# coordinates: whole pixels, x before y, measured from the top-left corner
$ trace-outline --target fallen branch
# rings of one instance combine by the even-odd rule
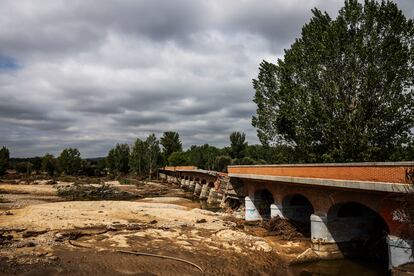
[[[132,251],[120,250],[112,249],[112,251],[127,254],[139,255],[144,256],[156,257],[166,259],[174,260],[182,262],[193,266],[194,267],[195,267],[203,273],[204,273],[203,269],[199,266],[196,264],[184,259],[168,256],[155,254],[140,252]],[[73,241],[74,240],[69,240],[69,243],[74,246],[82,248],[92,248],[91,246],[81,243]]]
[[[203,273],[204,273],[203,269],[199,266],[196,264],[191,262],[184,259],[168,256],[163,255],[153,254],[141,252],[129,251],[119,250],[115,250],[116,252],[120,252],[122,253],[138,255],[156,257],[161,258],[174,260],[186,263],[191,265],[195,267],[201,271]]]

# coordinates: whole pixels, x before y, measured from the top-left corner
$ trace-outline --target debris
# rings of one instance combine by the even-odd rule
[[[22,234],[22,237],[25,238],[31,237],[35,237],[42,234],[47,233],[47,231],[45,230],[41,231],[27,231]]]
[[[201,271],[203,273],[204,273],[203,269],[199,266],[196,264],[186,260],[179,258],[168,256],[147,253],[130,251],[118,250],[116,250],[116,252],[120,252],[122,253],[138,255],[156,257],[161,258],[174,260],[186,263],[191,265],[195,267]]]
[[[310,248],[304,251],[304,252],[297,256],[296,260],[295,260],[291,263],[297,264],[301,263],[312,262],[320,260],[320,257]]]
[[[109,184],[91,185],[72,184],[74,185],[67,185],[62,187],[58,187],[58,195],[66,198],[72,200],[128,200],[136,198],[136,196],[130,193],[125,191],[121,191],[115,187]]]
[[[271,219],[261,223],[263,228],[267,230],[269,236],[281,236],[284,240],[304,239],[310,232],[309,226],[304,223],[293,221],[278,217],[275,217]]]

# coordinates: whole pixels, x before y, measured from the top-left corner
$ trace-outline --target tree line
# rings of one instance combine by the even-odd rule
[[[42,157],[22,158],[10,158],[9,150],[4,146],[0,151],[0,175],[6,174],[6,169],[12,169],[22,174],[45,173],[50,176],[69,175],[101,176],[110,175],[115,177],[131,174],[137,177],[151,177],[161,167],[169,165],[174,166],[192,165],[201,169],[221,171],[225,172],[228,165],[243,165],[277,163],[287,163],[292,162],[288,148],[283,146],[274,147],[258,145],[248,145],[244,132],[232,132],[229,137],[229,146],[221,148],[205,144],[200,146],[192,145],[188,150],[183,150],[181,138],[178,132],[166,131],[159,140],[153,133],[145,139],[138,138],[131,144],[117,144],[108,152],[107,157],[86,159],[81,158],[81,152],[76,148],[66,148],[56,157],[51,154],[46,154]]]

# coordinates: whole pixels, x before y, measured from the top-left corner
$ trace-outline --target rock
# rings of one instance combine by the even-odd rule
[[[265,241],[256,241],[255,243],[254,241],[253,249],[257,251],[271,252],[273,250],[271,246]]]
[[[204,219],[200,219],[196,220],[196,223],[206,223],[207,221],[207,220],[203,218]]]
[[[316,261],[321,259],[320,258],[311,248],[306,249],[304,252],[297,256],[296,260],[295,260],[291,263],[303,263]]]
[[[15,245],[16,248],[30,247],[34,247],[36,246],[34,242],[28,241],[24,242],[20,242]]]

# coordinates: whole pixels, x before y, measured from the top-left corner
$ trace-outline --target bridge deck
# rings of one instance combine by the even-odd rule
[[[318,164],[299,164],[277,165],[254,165],[228,166],[229,177],[257,180],[262,180],[302,184],[343,188],[390,192],[405,192],[413,190],[410,184],[414,182],[414,162],[386,162],[382,163],[352,163]]]

